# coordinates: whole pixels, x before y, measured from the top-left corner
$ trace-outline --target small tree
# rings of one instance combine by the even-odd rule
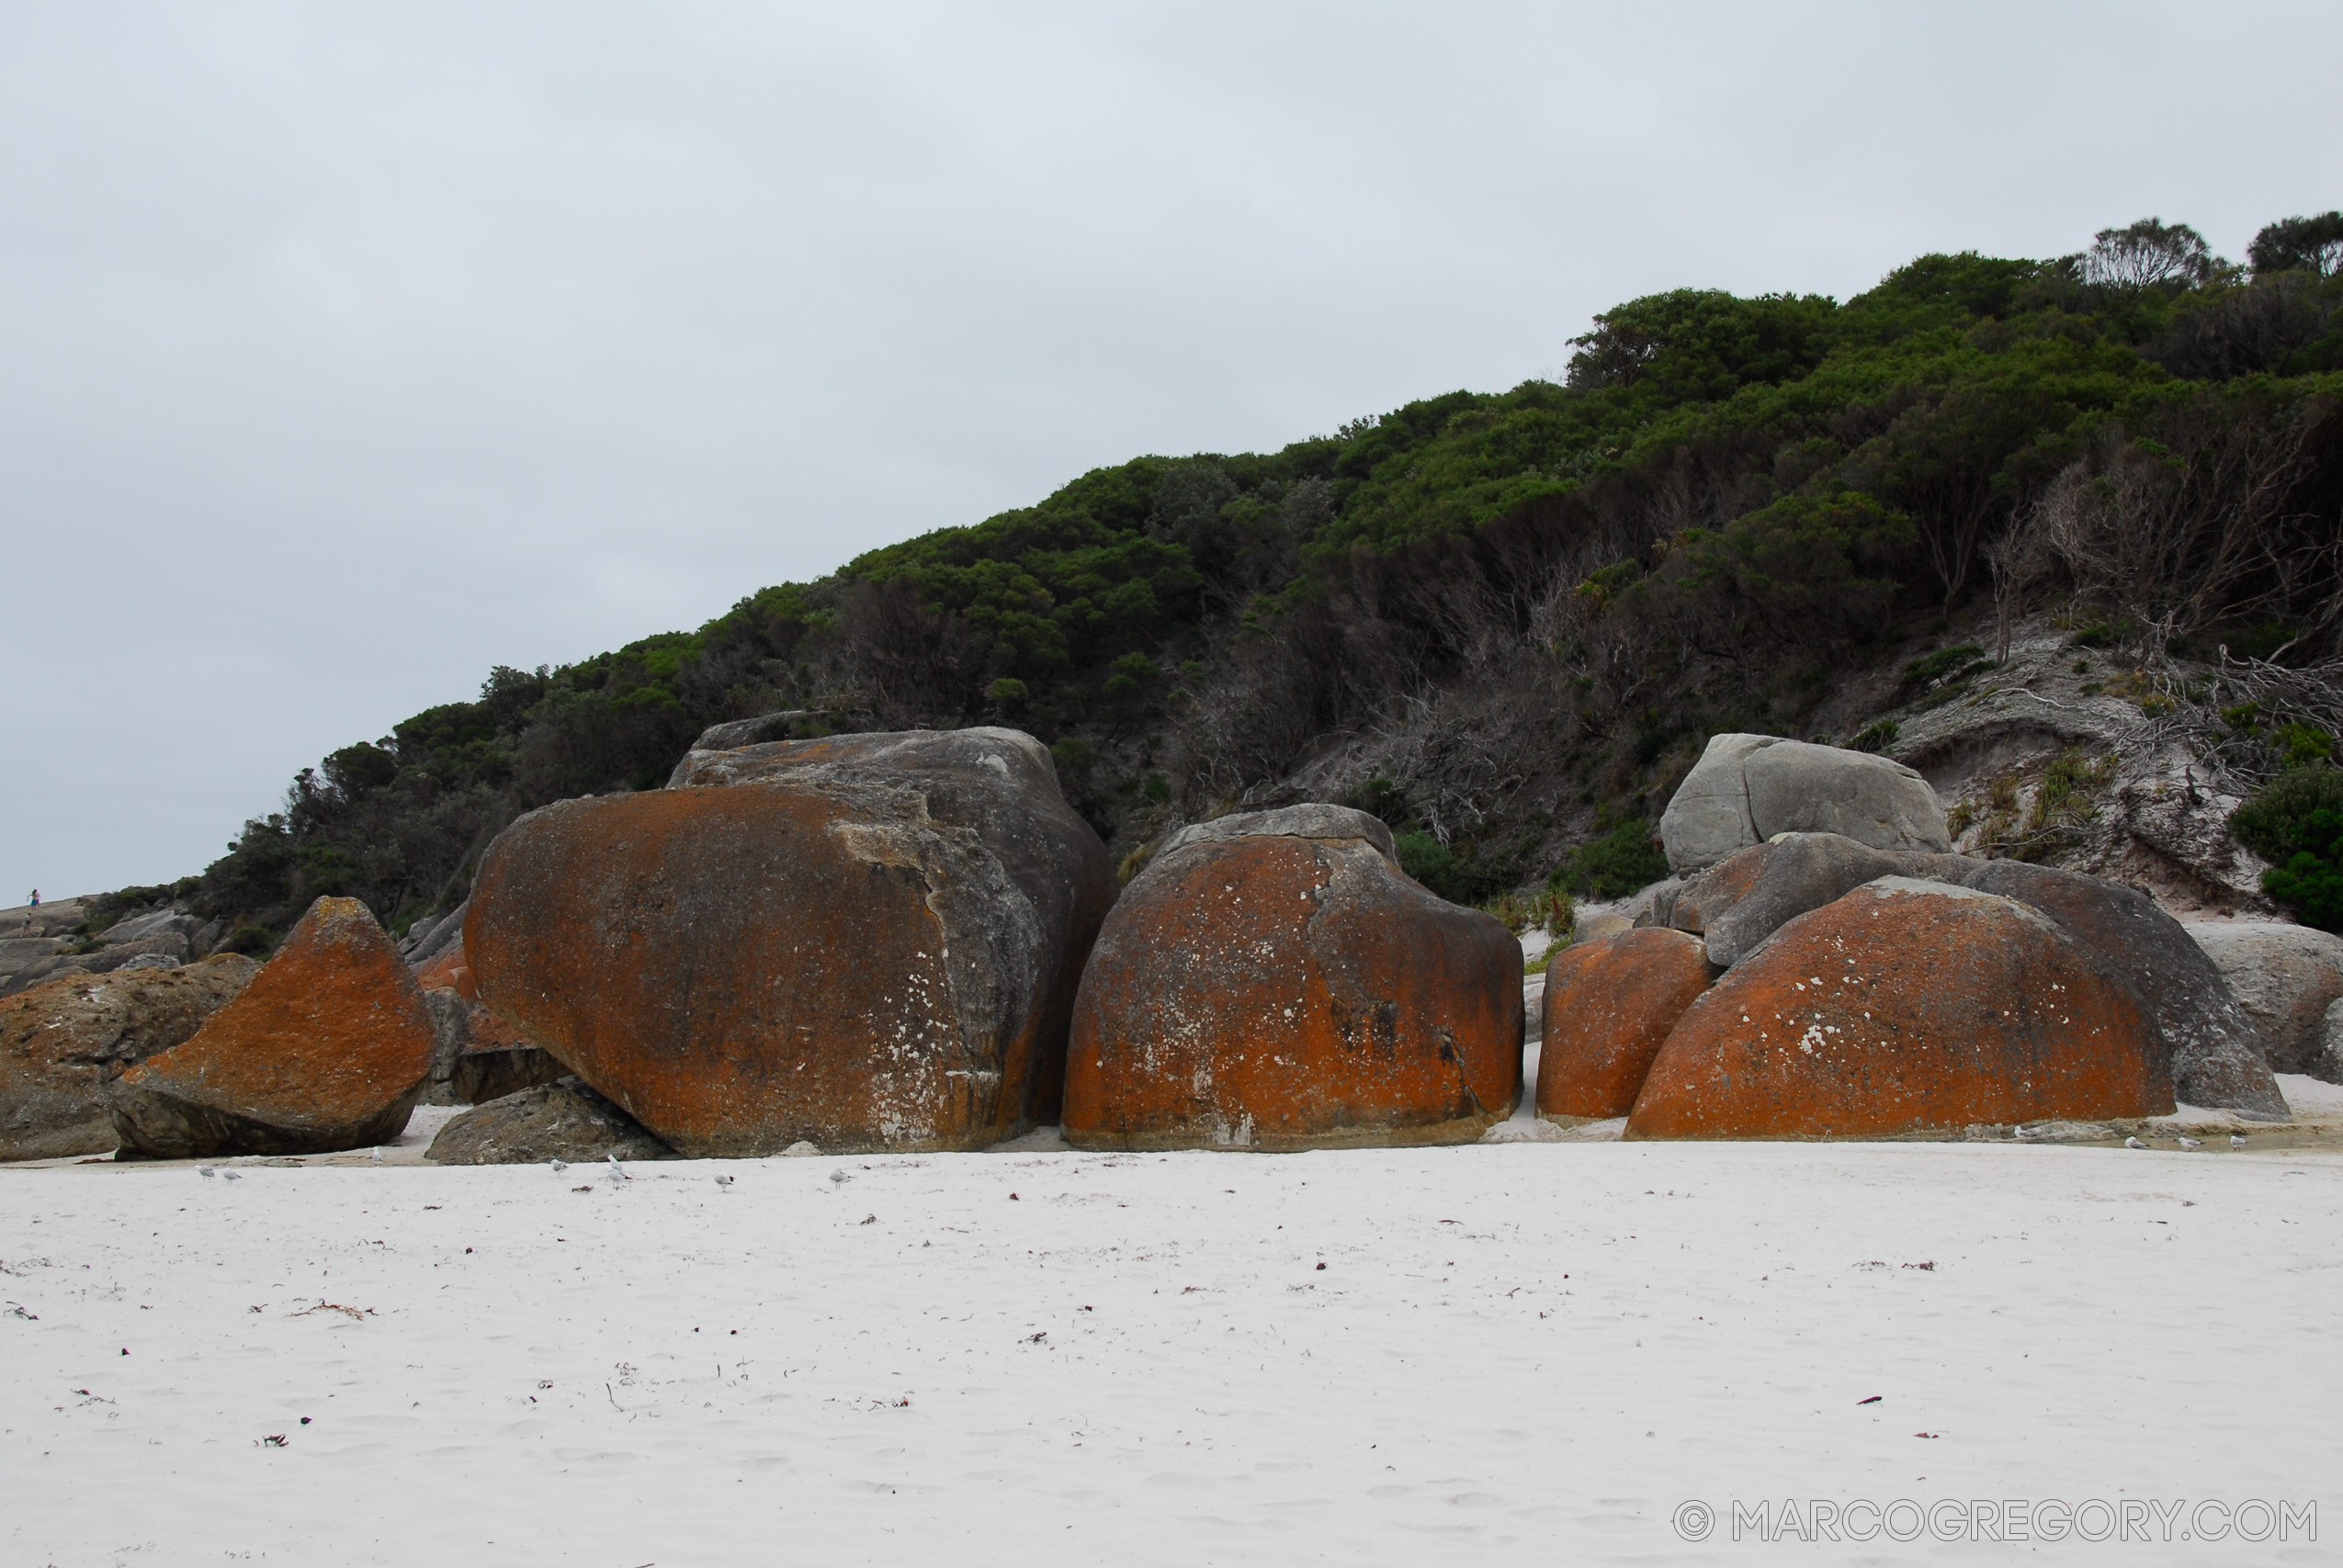
[[[2168,225],[2151,216],[2122,229],[2100,231],[2080,262],[2085,283],[2124,293],[2136,293],[2156,288],[2184,288],[2207,283],[2226,265],[2214,256],[2202,235],[2186,224]]]
[[[2325,279],[2343,272],[2343,209],[2308,217],[2296,217],[2274,222],[2261,229],[2248,247],[2247,255],[2256,276],[2296,271],[2312,273]]]

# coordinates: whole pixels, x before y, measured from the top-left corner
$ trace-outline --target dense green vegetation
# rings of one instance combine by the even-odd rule
[[[1026,728],[1051,744],[1070,797],[1135,864],[1175,822],[1305,790],[1384,815],[1428,886],[1472,900],[1546,881],[1606,897],[1658,873],[1646,826],[1705,735],[1726,728],[1794,731],[1844,671],[1893,655],[1901,636],[1981,600],[2071,596],[2128,637],[2157,641],[2276,626],[2293,659],[2333,651],[2343,609],[2333,551],[2343,477],[2343,214],[2269,225],[2241,268],[2215,258],[2188,228],[2144,220],[2065,259],[1922,256],[1852,300],[1679,289],[1618,306],[1577,341],[1565,382],[1442,394],[1265,455],[1145,457],[1083,476],[1030,507],[871,551],[818,582],[764,588],[695,632],[660,635],[570,667],[492,671],[476,700],[438,706],[323,760],[204,874],[197,898],[263,948],[319,893],[357,895],[395,927],[460,900],[488,840],[518,812],[571,795],[655,787],[706,724],[788,709],[799,732],[994,722]]]
[[[2310,760],[2283,773],[2231,818],[2232,833],[2271,864],[2262,876],[2264,889],[2305,924],[2332,931],[2343,931],[2343,773],[2323,760]]]

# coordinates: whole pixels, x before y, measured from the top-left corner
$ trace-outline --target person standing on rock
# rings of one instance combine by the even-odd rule
[[[40,903],[40,896],[39,891],[37,887],[31,891],[28,899],[28,908],[38,908]]]

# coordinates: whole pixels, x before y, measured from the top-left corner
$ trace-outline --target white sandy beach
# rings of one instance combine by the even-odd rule
[[[2283,1562],[2343,1559],[2332,1425],[2343,1394],[2336,1292],[2343,1273],[2343,1156],[2314,1150],[2232,1153],[2223,1141],[2196,1153],[1950,1145],[1713,1145],[1562,1143],[1297,1156],[1013,1154],[689,1162],[608,1168],[371,1167],[91,1167],[0,1170],[0,1561],[9,1564],[418,1563],[1107,1562],[1916,1561],[2026,1551],[2047,1562],[2143,1551],[2177,1562],[2270,1560],[2277,1543],[1966,1545],[1729,1540],[1730,1499],[2317,1499],[2319,1540],[2287,1545]],[[1718,1510],[1716,1534],[1692,1545],[1670,1524],[1690,1497]]]

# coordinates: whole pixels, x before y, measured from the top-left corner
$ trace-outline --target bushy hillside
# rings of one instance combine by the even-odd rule
[[[571,795],[655,787],[705,725],[790,709],[799,732],[1004,722],[1050,742],[1070,796],[1118,852],[1138,856],[1176,821],[1303,794],[1367,805],[1400,828],[1418,874],[1456,898],[1485,898],[1554,877],[1609,891],[1653,875],[1645,825],[1708,733],[1737,728],[1848,739],[1852,676],[1925,657],[1952,625],[2068,606],[2145,668],[2223,642],[2299,664],[2334,656],[2343,623],[2343,213],[2268,227],[2242,267],[2213,257],[2190,229],[2146,220],[2051,262],[1928,255],[1851,300],[1678,290],[1622,304],[1577,341],[1566,381],[1433,397],[1265,455],[1144,457],[1083,476],[1031,507],[872,551],[821,581],[762,589],[695,632],[660,635],[570,667],[492,671],[476,699],[431,709],[323,760],[181,895],[237,923],[237,945],[264,950],[319,893],[356,894],[395,928],[460,900],[488,840],[518,812]],[[1874,710],[1912,694],[1872,681]]]

